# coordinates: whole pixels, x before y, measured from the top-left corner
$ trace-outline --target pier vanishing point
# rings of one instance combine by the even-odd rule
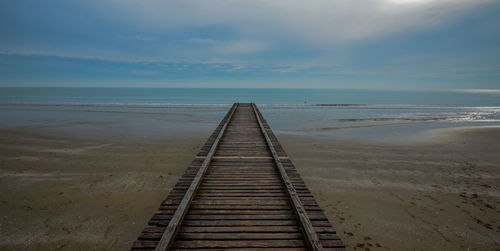
[[[152,217],[138,238],[133,244],[132,250],[277,250],[344,250],[345,246],[308,189],[255,104],[251,103],[235,103],[207,141],[186,171]]]

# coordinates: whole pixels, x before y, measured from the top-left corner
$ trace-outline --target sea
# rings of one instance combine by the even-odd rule
[[[500,126],[500,91],[496,90],[409,91],[345,89],[299,89],[183,88],[0,88],[0,128],[42,128],[65,132],[73,130],[85,130],[104,133],[109,132],[119,132],[123,135],[149,132],[152,135],[180,128],[186,128],[187,132],[195,130],[212,130],[234,102],[255,102],[273,129],[279,133],[297,134],[336,135],[343,137],[372,138],[390,138],[437,128],[472,126]]]

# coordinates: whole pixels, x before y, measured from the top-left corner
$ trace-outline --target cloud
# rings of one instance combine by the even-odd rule
[[[3,35],[0,39],[0,48],[6,51],[19,52],[32,51],[42,54],[77,54],[110,58],[154,59],[158,60],[173,59],[186,60],[216,58],[222,58],[229,60],[264,52],[270,55],[264,60],[272,60],[281,56],[275,54],[288,54],[299,49],[302,54],[317,53],[338,46],[362,43],[370,39],[376,39],[396,33],[439,27],[448,23],[474,8],[495,0],[321,0],[314,1],[284,0],[265,1],[189,0],[184,1],[162,0],[119,0],[55,1],[50,4],[44,4],[33,0],[29,0],[37,11],[24,14],[23,9],[25,4],[10,2],[0,4],[5,13],[0,29]],[[147,42],[141,47],[136,46],[138,41]],[[65,9],[64,13],[55,9]]]
[[[267,45],[263,42],[259,41],[252,41],[249,40],[245,41],[235,41],[224,43],[214,48],[218,51],[222,53],[235,54],[241,54],[254,53],[263,51],[267,49]]]
[[[500,7],[499,0],[318,0],[314,1],[290,0],[243,0],[239,1],[219,0],[186,0],[182,1],[164,0],[53,0],[46,2],[35,0],[5,1],[0,3],[0,55],[5,61],[0,63],[11,63],[13,58],[24,58],[39,63],[57,56],[61,62],[95,63],[119,70],[122,63],[131,65],[126,73],[132,76],[154,76],[159,73],[163,77],[179,76],[183,79],[197,74],[207,79],[230,79],[235,76],[250,79],[271,77],[275,80],[280,78],[341,79],[360,79],[364,81],[370,78],[380,81],[393,77],[420,79],[429,78],[477,79],[491,85],[498,83],[499,47],[498,17],[494,15]],[[31,6],[32,11],[26,11],[26,6]],[[488,65],[494,68],[483,68]]]
[[[135,36],[125,36],[121,38],[124,39],[131,40],[148,41],[153,40],[153,37],[137,35]]]
[[[184,41],[179,41],[188,44],[209,47],[207,48],[214,51],[214,52],[226,54],[242,54],[255,53],[263,51],[268,49],[268,45],[264,41],[250,40],[239,40],[229,41],[209,39],[197,38],[191,38]]]
[[[174,30],[190,27],[207,27],[218,25],[231,28],[233,32],[245,37],[260,37],[289,39],[326,46],[330,44],[364,40],[389,34],[417,29],[431,28],[446,24],[474,7],[494,1],[492,0],[341,0],[322,0],[314,1],[284,0],[266,1],[262,0],[246,1],[236,1],[216,0],[210,1],[198,0],[184,1],[150,0],[139,1],[131,0],[113,1],[113,6],[123,12],[135,22],[139,20],[145,26]],[[236,51],[244,51],[252,46],[238,44]]]
[[[284,66],[280,67],[276,67],[270,70],[273,72],[278,72],[283,74],[288,73],[294,73],[298,70],[294,67],[285,67],[287,66],[283,67]]]

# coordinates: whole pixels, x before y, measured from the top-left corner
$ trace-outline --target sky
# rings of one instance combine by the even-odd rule
[[[180,1],[158,0],[17,0],[0,2],[0,86],[57,87],[146,87],[333,88],[417,90],[482,89],[500,89],[500,0],[322,0],[310,1],[288,0],[239,0],[186,0]]]

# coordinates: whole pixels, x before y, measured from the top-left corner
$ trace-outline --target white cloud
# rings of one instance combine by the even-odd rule
[[[288,73],[293,73],[297,71],[298,70],[294,67],[277,67],[270,70],[273,72],[278,72],[283,74]]]
[[[89,0],[67,5],[88,11],[82,13],[90,19],[100,21],[97,27],[87,25],[68,25],[54,26],[42,25],[39,33],[16,37],[22,31],[5,36],[4,43],[0,45],[2,50],[20,53],[51,54],[73,56],[84,56],[138,61],[149,60],[163,61],[168,60],[189,61],[216,58],[223,60],[257,63],[263,60],[273,64],[294,64],[293,60],[298,59],[302,63],[309,60],[316,64],[337,64],[346,60],[333,50],[342,51],[342,44],[352,44],[396,33],[442,26],[475,7],[495,0],[320,0],[312,1],[290,0],[252,0],[231,1],[227,0],[190,0],[180,1],[166,0]],[[51,23],[62,24],[66,21],[56,15]],[[74,34],[75,42],[68,42],[68,34]],[[50,35],[43,35],[47,29]],[[254,53],[261,53],[259,59]],[[141,47],[137,46],[140,41]]]
[[[233,41],[225,43],[223,43],[219,45],[215,48],[218,52],[230,54],[244,54],[260,52],[264,50],[268,47],[264,42],[258,41],[245,40],[243,41]]]
[[[463,51],[444,54],[434,51],[416,50],[417,56],[412,51],[399,48],[396,52],[392,52],[379,43],[374,46],[384,51],[373,54],[367,53],[365,62],[362,51],[369,51],[372,44],[366,41],[377,39],[386,42],[394,38],[393,34],[418,31],[443,27],[479,7],[496,0],[317,0],[313,1],[293,0],[237,0],[185,0],[181,1],[165,0],[89,0],[85,1],[67,0],[69,9],[64,12],[36,11],[40,18],[36,15],[18,22],[21,28],[3,31],[4,39],[0,39],[0,54],[39,55],[136,63],[157,63],[171,71],[194,71],[198,69],[241,73],[262,72],[286,76],[310,74],[319,78],[342,75],[427,77],[498,76],[498,61],[495,53],[488,51],[488,55],[478,52],[476,59],[464,58],[482,46],[480,41]],[[68,13],[74,13],[94,22],[78,22],[67,18]],[[494,63],[495,68],[471,70],[478,66]],[[10,21],[14,23],[23,15],[14,11]],[[155,74],[139,67],[136,75]],[[497,29],[493,23],[490,27],[477,27],[482,29],[489,28],[492,35]],[[49,9],[57,9],[58,4],[44,5]],[[197,67],[182,67],[186,63]],[[372,60],[375,54],[382,59]]]
[[[218,44],[221,42],[216,40],[211,39],[195,38],[191,38],[183,41],[178,41],[180,42],[184,42],[190,44],[207,45],[213,45]]]
[[[251,40],[241,40],[229,41],[208,39],[196,38],[192,38],[180,42],[184,42],[187,44],[205,46],[209,49],[216,53],[231,54],[244,54],[260,52],[265,50],[268,48],[267,44],[261,41]]]
[[[113,8],[122,12],[127,12],[126,16],[149,27],[156,27],[160,29],[180,29],[188,27],[207,27],[211,25],[220,25],[232,28],[237,33],[244,37],[276,39],[277,38],[292,39],[322,45],[368,39],[392,33],[425,28],[431,28],[445,24],[476,6],[495,1],[493,0],[319,0],[315,1],[285,0],[263,1],[265,0],[239,1],[215,0],[210,1],[200,0],[172,1],[166,0],[115,0]],[[255,44],[236,44],[229,46],[228,51],[251,51],[262,47]]]
[[[125,36],[120,38],[124,39],[131,40],[148,41],[153,40],[153,37],[144,36],[138,35],[134,36]]]

